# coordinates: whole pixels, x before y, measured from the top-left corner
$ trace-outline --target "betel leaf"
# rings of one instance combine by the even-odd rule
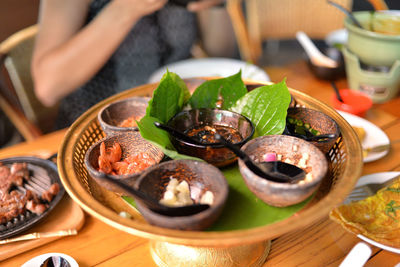
[[[143,138],[155,144],[158,144],[160,148],[161,147],[169,149],[174,149],[174,148],[169,138],[169,134],[165,131],[157,128],[154,124],[154,122],[161,122],[159,119],[146,115],[138,122],[137,122],[140,133]]]
[[[312,197],[300,203],[291,206],[283,207],[274,207],[265,203],[249,190],[240,172],[237,164],[221,169],[229,185],[229,195],[225,207],[230,207],[223,209],[222,213],[216,222],[211,227],[206,230],[211,231],[225,231],[247,229],[263,226],[277,222],[287,218],[291,216],[307,204]]]
[[[247,93],[247,90],[241,78],[241,70],[239,72],[231,76],[224,78],[212,80],[207,81],[203,83],[193,92],[192,96],[189,101],[189,103],[193,109],[204,108],[217,108],[217,103],[220,99],[222,101],[222,105],[220,108],[224,109],[228,109],[239,99]]]
[[[246,116],[252,121],[256,128],[255,137],[265,135],[281,134],[284,130],[286,121],[287,110],[291,101],[291,97],[285,81],[287,80],[285,78],[282,82],[265,86],[259,87],[248,93],[237,101],[236,103],[230,110]]]
[[[146,115],[156,118],[160,120],[160,122],[165,123],[177,113],[182,110],[183,106],[186,104],[190,97],[190,93],[185,83],[178,75],[167,70],[167,71],[163,76],[158,86],[155,90],[146,110]]]
[[[146,115],[138,122],[137,122],[140,133],[143,138],[150,142],[154,145],[158,147],[162,150],[164,154],[173,159],[186,159],[201,160],[201,159],[180,154],[176,151],[170,140],[169,135],[166,131],[158,128],[154,125],[154,122],[162,122],[158,119]]]

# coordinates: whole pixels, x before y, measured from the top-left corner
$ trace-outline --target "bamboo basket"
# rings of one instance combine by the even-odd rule
[[[307,95],[293,89],[289,89],[291,94],[298,105],[319,110],[332,117],[340,126],[341,136],[330,151],[326,154],[329,162],[329,172],[311,201],[294,216],[272,224],[244,230],[213,232],[191,231],[183,231],[163,228],[150,225],[117,195],[98,186],[89,175],[84,163],[85,153],[92,144],[105,136],[97,120],[97,115],[101,108],[114,101],[133,96],[150,96],[158,84],[147,84],[121,93],[108,98],[94,106],[81,116],[70,128],[66,134],[58,153],[58,168],[63,185],[70,196],[86,211],[98,219],[126,233],[149,239],[151,253],[155,262],[160,266],[261,266],[268,254],[271,240],[293,230],[298,230],[315,222],[327,216],[331,209],[342,202],[351,191],[361,174],[362,168],[362,157],[361,146],[355,133],[347,122],[333,109],[321,102]],[[134,215],[132,219],[123,218],[117,214],[122,211],[126,211]],[[187,253],[191,253],[191,257],[187,257]]]

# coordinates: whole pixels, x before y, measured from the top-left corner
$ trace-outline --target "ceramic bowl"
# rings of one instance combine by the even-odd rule
[[[357,55],[360,61],[368,65],[375,66],[391,66],[398,60],[400,60],[400,34],[386,34],[369,30],[372,24],[376,30],[378,25],[374,24],[388,15],[382,12],[358,11],[352,13],[365,29],[362,29],[353,24],[349,17],[344,20],[344,25],[348,32],[348,39],[347,46],[348,50]],[[386,23],[384,29],[389,30],[390,23]]]
[[[250,140],[253,135],[255,130],[251,121],[244,116],[237,113],[225,110],[213,109],[193,109],[183,111],[175,115],[167,124],[172,127],[182,132],[186,133],[192,129],[193,129],[207,125],[213,127],[223,126],[235,129],[240,135],[242,140],[238,142],[234,142],[237,146],[241,146],[249,140]],[[235,154],[227,148],[217,142],[213,143],[209,143],[202,145],[198,145],[186,142],[171,136],[172,143],[179,153],[188,155],[200,158],[213,165],[219,167],[226,166],[236,161],[237,158]],[[217,128],[217,132],[226,137]]]
[[[172,176],[180,182],[184,180],[189,184],[190,192],[190,196],[197,204],[206,191],[212,192],[214,198],[210,207],[203,211],[189,216],[178,216],[174,217],[170,216],[162,215],[151,210],[140,200],[136,199],[137,208],[143,216],[150,224],[168,228],[184,230],[202,230],[212,225],[217,219],[221,213],[226,202],[229,190],[228,183],[220,170],[212,165],[204,162],[192,160],[174,160],[161,163],[146,170],[139,178],[136,183],[136,188],[146,193],[156,199],[161,199]]]
[[[85,165],[91,177],[100,185],[106,189],[122,195],[126,194],[122,189],[102,178],[102,174],[99,170],[99,163],[98,159],[100,154],[100,146],[103,141],[107,147],[113,146],[115,142],[119,143],[122,151],[122,160],[130,156],[140,153],[144,153],[154,160],[154,164],[158,164],[163,159],[164,155],[160,149],[143,139],[138,131],[133,131],[131,132],[126,132],[105,137],[92,145],[85,154]],[[121,175],[111,175],[111,177],[122,181],[133,187],[135,182],[143,171],[141,171],[133,174]]]
[[[117,134],[122,132],[138,130],[135,120],[140,120],[146,113],[146,109],[150,98],[146,97],[130,97],[132,98],[123,99],[109,104],[102,108],[98,114],[98,120],[104,132],[108,135]]]
[[[302,168],[307,173],[306,178],[293,184],[287,183],[276,183],[255,175],[246,165],[241,159],[238,160],[239,168],[241,174],[247,186],[255,195],[266,203],[272,206],[283,207],[293,205],[305,200],[313,194],[317,189],[327,172],[328,166],[327,160],[324,154],[314,145],[299,138],[285,135],[271,135],[258,137],[250,141],[243,146],[242,150],[250,156],[255,162],[261,162],[267,153],[276,153],[279,160],[285,161],[286,159],[290,160],[290,163]],[[302,160],[306,166],[301,163]]]
[[[287,112],[287,117],[289,117],[301,120],[304,123],[310,124],[311,128],[317,130],[321,134],[334,134],[336,137],[323,140],[315,141],[308,141],[317,147],[324,153],[328,153],[336,141],[340,134],[340,129],[338,125],[335,120],[334,120],[329,116],[319,111],[307,108],[299,107],[295,107],[293,108],[289,108]]]
[[[331,97],[331,101],[334,108],[340,110],[362,117],[365,116],[366,112],[372,107],[373,103],[372,99],[367,95],[361,92],[355,90],[347,89],[342,89],[338,91],[344,102],[339,101],[335,93]]]
[[[309,58],[307,58],[307,64],[313,75],[319,79],[324,80],[330,80],[330,81],[345,77],[346,74],[345,69],[344,59],[342,54],[340,50],[334,47],[330,47],[325,45],[320,45],[316,46],[321,50],[321,52],[325,55],[337,62],[337,67],[331,67],[321,66],[313,64]]]

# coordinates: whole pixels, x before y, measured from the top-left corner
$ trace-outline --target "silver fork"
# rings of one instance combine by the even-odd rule
[[[351,202],[361,200],[373,195],[380,189],[389,186],[395,179],[400,177],[400,175],[398,175],[382,183],[371,183],[367,184],[354,188],[354,189],[347,198],[344,202],[344,204],[347,204]]]

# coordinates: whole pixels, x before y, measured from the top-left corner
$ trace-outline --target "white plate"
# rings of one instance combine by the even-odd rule
[[[398,175],[400,175],[400,172],[379,172],[381,173],[376,173],[364,176],[359,179],[356,185],[356,187],[361,186],[368,183],[382,183]],[[362,235],[357,235],[358,237],[366,242],[370,243],[370,244],[385,250],[400,254],[400,249],[384,245],[370,239]]]
[[[381,145],[389,144],[390,141],[388,137],[379,127],[372,123],[362,118],[346,112],[338,111],[339,114],[352,126],[363,127],[366,133],[366,135],[362,143],[363,148],[371,147]],[[369,153],[363,160],[365,163],[374,161],[379,159],[385,156],[389,152],[387,151],[373,153]]]
[[[37,267],[41,265],[47,258],[54,256],[59,256],[65,258],[69,263],[71,267],[79,267],[78,263],[70,256],[62,253],[47,253],[35,257],[24,263],[21,267]]]
[[[348,31],[345,29],[341,29],[330,32],[326,37],[325,40],[326,44],[330,46],[334,46],[336,44],[345,44],[347,43],[348,35]]]
[[[389,15],[400,16],[400,10],[380,10],[382,11],[377,11],[379,12],[389,14]]]
[[[226,77],[237,73],[241,68],[242,72],[242,78],[258,81],[270,81],[268,74],[260,68],[252,64],[239,60],[227,58],[201,58],[199,59],[187,59],[163,66],[152,74],[149,79],[149,83],[159,82],[167,69],[171,72],[177,73],[181,78],[204,77],[212,77],[216,76],[221,77]]]

